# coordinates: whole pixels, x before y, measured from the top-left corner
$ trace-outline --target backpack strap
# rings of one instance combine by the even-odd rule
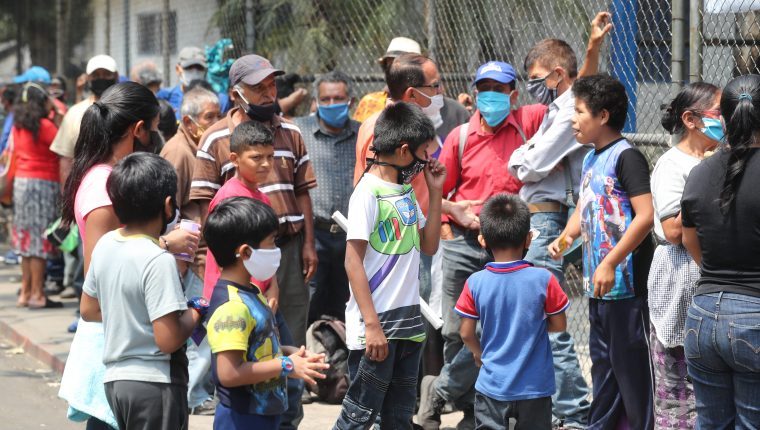
[[[467,137],[469,130],[469,121],[460,126],[459,135],[458,158],[459,166],[461,171],[461,164],[466,146],[467,142]]]
[[[573,185],[571,168],[570,163],[568,157],[562,159],[565,181],[566,202],[565,203],[570,209],[576,206],[574,195],[574,189]]]

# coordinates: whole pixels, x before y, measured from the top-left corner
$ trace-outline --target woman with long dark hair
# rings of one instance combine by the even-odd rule
[[[12,231],[12,246],[22,257],[22,286],[17,303],[18,306],[33,309],[62,307],[61,303],[46,298],[44,291],[46,259],[56,251],[44,236],[45,228],[58,217],[58,198],[60,194],[58,158],[49,148],[57,132],[57,126],[47,117],[52,108],[52,102],[45,89],[34,83],[26,83],[22,88],[14,106],[14,124],[12,132],[16,170],[13,188],[14,219]]]
[[[154,152],[162,140],[158,131],[159,105],[153,93],[142,85],[131,82],[124,82],[108,88],[96,102],[88,108],[83,117],[71,171],[64,188],[62,209],[64,222],[76,222],[82,239],[85,274],[88,270],[91,256],[97,241],[106,233],[119,227],[120,223],[114,211],[106,190],[106,182],[113,167],[118,161],[135,151]],[[102,362],[103,342],[103,331],[101,323],[88,323],[80,320],[67,362],[59,395],[69,402],[70,407],[92,417],[88,422],[88,429],[107,428],[103,422],[116,426],[115,420],[110,412],[103,387],[103,376],[105,368]],[[189,253],[193,255],[197,247],[198,234],[176,229],[161,237],[160,245],[172,253]],[[98,387],[94,393],[92,387]]]
[[[682,200],[682,241],[696,262],[701,265],[701,275],[686,319],[684,349],[689,374],[693,382],[697,412],[697,429],[755,428],[760,421],[760,319],[760,204],[760,194],[757,189],[760,170],[760,75],[748,75],[733,79],[723,90],[720,102],[720,111],[726,132],[726,146],[693,168],[685,187]]]
[[[653,202],[655,211],[654,230],[658,245],[655,251],[648,279],[648,299],[651,326],[650,335],[651,354],[655,372],[655,429],[691,429],[695,427],[696,413],[692,384],[688,377],[683,345],[686,312],[691,302],[699,275],[699,269],[682,244],[681,207],[680,203],[687,177],[692,169],[705,157],[705,152],[714,150],[722,139],[723,129],[719,117],[720,89],[712,84],[700,82],[686,85],[668,106],[662,117],[662,125],[678,142],[658,159],[651,178]]]

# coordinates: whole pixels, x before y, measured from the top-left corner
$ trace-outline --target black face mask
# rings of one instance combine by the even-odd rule
[[[389,163],[379,161],[375,159],[367,159],[368,164],[367,169],[373,164],[381,166],[387,166],[395,168],[398,172],[397,183],[402,184],[409,184],[419,173],[423,171],[428,162],[419,158],[413,153],[412,154],[413,159],[411,163],[405,166],[399,166]]]
[[[89,81],[90,90],[96,97],[100,97],[105,90],[111,86],[116,84],[116,79],[95,79]]]
[[[158,153],[163,145],[163,139],[158,131],[151,130],[149,133],[149,138],[147,144],[139,139],[135,138],[133,142],[133,152],[141,152]]]
[[[236,89],[236,90],[242,101],[241,106],[245,108],[245,111],[248,117],[252,120],[260,122],[270,122],[279,109],[279,105],[276,100],[274,103],[259,105],[249,103],[242,93],[242,92]]]

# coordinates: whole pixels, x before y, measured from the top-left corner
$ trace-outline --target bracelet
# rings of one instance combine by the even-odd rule
[[[159,238],[160,240],[164,245],[166,251],[169,251],[169,243],[167,239],[163,236],[160,236]]]
[[[281,358],[280,356],[281,362],[281,372],[280,377],[282,378],[286,377],[291,373],[294,371],[294,364],[291,358],[287,356],[282,356]]]

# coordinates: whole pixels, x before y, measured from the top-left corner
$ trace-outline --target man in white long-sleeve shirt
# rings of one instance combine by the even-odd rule
[[[531,228],[540,231],[539,236],[532,241],[525,259],[538,266],[548,268],[564,284],[564,274],[561,261],[553,260],[548,253],[547,246],[558,237],[567,222],[569,209],[574,206],[577,198],[583,160],[590,148],[577,144],[572,126],[572,119],[575,114],[575,102],[571,89],[573,83],[578,76],[576,55],[566,42],[556,39],[546,39],[536,44],[529,52],[525,61],[525,69],[529,79],[527,84],[528,92],[539,102],[548,106],[548,111],[537,133],[524,145],[514,151],[509,162],[509,172],[524,183],[519,196],[527,202],[531,213]],[[589,409],[588,397],[588,387],[582,375],[572,339],[568,332],[550,334],[554,362],[557,391],[553,397],[553,425],[568,428],[585,428]],[[600,13],[593,22],[585,64],[580,72],[582,76],[595,74],[598,67],[599,49],[606,33],[611,29],[611,24],[606,24],[610,14]]]

